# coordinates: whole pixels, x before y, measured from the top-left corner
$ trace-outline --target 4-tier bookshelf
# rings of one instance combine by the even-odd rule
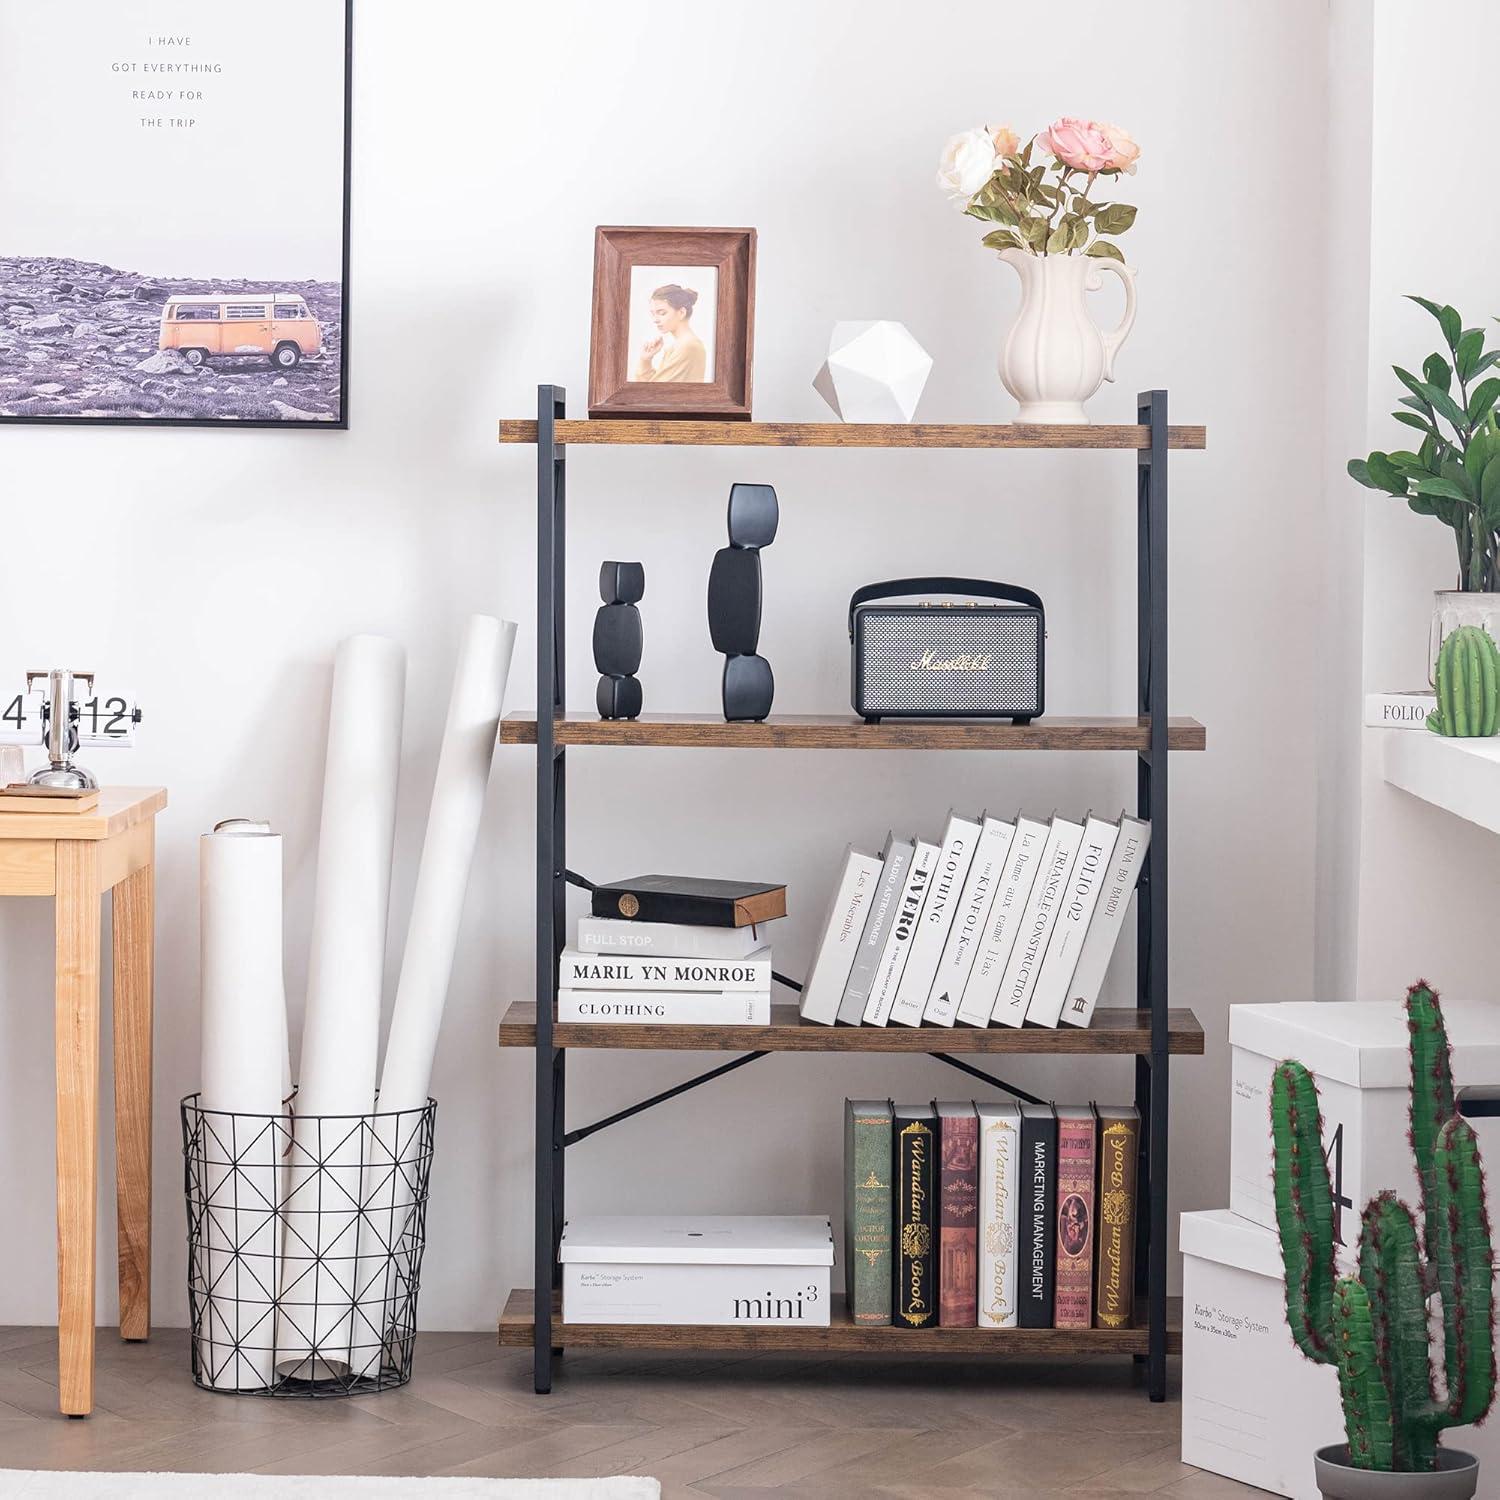
[[[1168,1297],[1168,1129],[1171,1056],[1203,1054],[1205,1036],[1191,1010],[1168,1008],[1168,765],[1170,752],[1205,749],[1203,725],[1167,715],[1167,594],[1168,452],[1204,448],[1204,428],[1168,425],[1166,391],[1142,393],[1135,424],[1082,426],[796,423],[675,420],[568,420],[563,388],[539,386],[537,420],[501,420],[501,443],[535,445],[537,453],[537,708],[502,720],[500,743],[536,747],[536,997],[511,1004],[500,1022],[499,1045],[535,1049],[535,1275],[532,1287],[511,1291],[500,1318],[499,1342],[533,1349],[535,1391],[548,1392],[561,1347],[941,1354],[1128,1354],[1145,1363],[1150,1400],[1166,1399],[1166,1358],[1180,1349],[1180,1320]],[[1097,1011],[1089,1028],[827,1027],[803,1023],[796,1004],[774,1004],[769,1026],[583,1025],[555,1021],[560,955],[564,944],[567,883],[586,885],[566,864],[566,772],[569,747],[654,747],[705,749],[1115,751],[1137,756],[1137,814],[1153,824],[1137,898],[1137,1006]],[[1110,449],[1134,453],[1137,473],[1138,715],[1131,717],[1044,717],[1024,726],[984,721],[887,721],[873,726],[852,715],[774,715],[763,723],[726,723],[719,714],[648,714],[631,721],[607,721],[565,709],[564,610],[567,447],[586,445],[975,449]],[[1023,1100],[1034,1097],[966,1059],[1003,1054],[1116,1054],[1134,1057],[1135,1099],[1142,1121],[1138,1177],[1136,1326],[1124,1329],[889,1328],[855,1324],[836,1300],[829,1328],[564,1324],[558,1296],[567,1150],[596,1133],[751,1063],[781,1051],[923,1053]],[[566,1058],[571,1049],[738,1052],[733,1059],[588,1125],[566,1129]]]

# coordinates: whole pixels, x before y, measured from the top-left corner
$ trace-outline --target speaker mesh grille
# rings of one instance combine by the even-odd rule
[[[979,608],[948,611],[931,609],[909,611],[862,610],[859,614],[855,648],[860,652],[856,712],[866,715],[986,715],[1032,717],[1041,713],[1039,664],[1042,627],[1040,616],[1031,609],[993,610]],[[963,657],[987,659],[983,670],[935,669],[918,665],[925,658],[942,664]]]

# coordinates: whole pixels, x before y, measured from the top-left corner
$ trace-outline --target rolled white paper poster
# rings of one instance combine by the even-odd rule
[[[343,1375],[354,1360],[354,1348],[370,1340],[352,1326],[364,1133],[361,1121],[374,1107],[379,1031],[404,697],[405,653],[399,643],[384,637],[358,634],[340,643],[335,659],[312,924],[308,984],[295,1112],[277,1344],[277,1373],[311,1380]]]
[[[355,1321],[361,1330],[384,1327],[388,1310],[403,1292],[386,1275],[389,1253],[401,1240],[413,1201],[408,1168],[398,1166],[415,1155],[420,1117],[412,1113],[398,1122],[388,1116],[395,1111],[418,1111],[426,1104],[441,1021],[449,986],[472,861],[477,842],[517,628],[515,623],[477,614],[469,619],[457,662],[381,1076],[374,1156],[366,1171],[365,1216],[360,1235],[360,1309]],[[371,1349],[357,1373],[375,1374],[381,1350]]]
[[[277,1217],[279,1161],[285,1138],[280,1126],[286,1009],[282,964],[282,840],[264,824],[232,819],[200,839],[200,993],[202,1010],[200,1084],[203,1215],[196,1238],[200,1284],[207,1289],[198,1344],[200,1368],[206,1383],[220,1389],[262,1389],[274,1380],[274,1295],[278,1282],[280,1235]]]

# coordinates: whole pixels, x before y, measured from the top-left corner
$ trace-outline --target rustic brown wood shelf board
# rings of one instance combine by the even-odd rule
[[[611,1023],[553,1023],[553,1043],[562,1048],[743,1051],[747,1050],[909,1053],[1028,1053],[1040,1055],[1125,1054],[1146,1055],[1150,1050],[1150,1012],[1143,1010],[1104,1007],[1096,1011],[1091,1027],[1024,1028],[825,1026],[803,1021],[796,1004],[773,1003],[770,1026],[695,1026]],[[535,1047],[536,1004],[528,1000],[511,1003],[498,1028],[501,1047]],[[1191,1010],[1183,1008],[1168,1011],[1169,1053],[1201,1056],[1204,1051],[1204,1030]]]
[[[571,712],[555,721],[554,739],[558,745],[755,749],[1016,750],[1148,751],[1151,721],[1142,717],[1090,717],[1048,716],[1024,726],[998,721],[968,720],[889,720],[872,726],[852,715],[773,715],[762,723],[734,722],[692,714],[647,714],[636,720],[602,720],[591,712]],[[1169,722],[1168,744],[1171,750],[1201,751],[1206,748],[1206,728],[1194,719],[1174,716]],[[535,711],[509,713],[500,725],[500,744],[535,745],[537,735]]]
[[[1140,450],[1149,447],[1149,427],[1137,424],[1095,425],[978,424],[913,423],[883,424],[670,420],[597,419],[557,421],[556,438],[560,444],[641,446],[650,445],[760,447]],[[538,436],[535,419],[502,419],[499,424],[499,441],[504,444],[535,444]],[[1200,450],[1206,447],[1206,427],[1173,425],[1167,428],[1169,449]]]
[[[850,1321],[842,1294],[834,1294],[830,1326],[573,1325],[560,1320],[560,1299],[554,1295],[552,1337],[564,1349],[632,1347],[695,1350],[755,1350],[797,1352],[873,1352],[899,1357],[926,1354],[1007,1355],[1055,1356],[1060,1354],[1145,1353],[1148,1347],[1144,1305],[1138,1310],[1137,1327],[1121,1329],[997,1329],[974,1327],[899,1328],[887,1325],[859,1325]],[[531,1347],[533,1323],[533,1291],[524,1287],[510,1291],[499,1324],[499,1344],[509,1347]],[[1181,1353],[1181,1298],[1168,1299],[1168,1353]]]

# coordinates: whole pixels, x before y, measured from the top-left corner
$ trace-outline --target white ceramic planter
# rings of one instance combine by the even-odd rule
[[[1075,254],[1034,255],[1019,249],[1003,249],[999,257],[1015,268],[1023,286],[1020,310],[1003,346],[999,369],[1003,384],[1019,404],[1018,421],[1043,424],[1087,424],[1084,404],[1105,380],[1113,380],[1113,359],[1134,325],[1136,302],[1133,270],[1118,261]],[[1127,300],[1122,320],[1111,333],[1100,331],[1086,306],[1085,293],[1102,288],[1106,270],[1121,279]]]
[[[1500,643],[1500,593],[1440,590],[1434,592],[1434,604],[1429,640],[1429,684],[1435,686],[1438,652],[1444,639],[1462,626],[1474,625],[1484,630],[1496,641]]]

